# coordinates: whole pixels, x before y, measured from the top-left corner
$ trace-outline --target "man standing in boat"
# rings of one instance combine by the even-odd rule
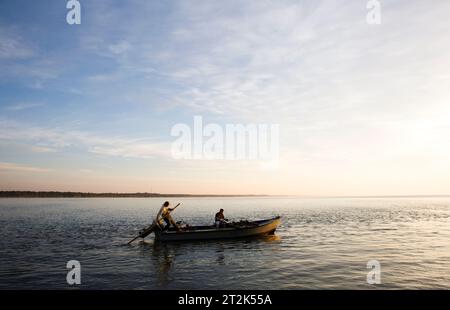
[[[225,210],[221,209],[220,210],[215,216],[215,225],[217,228],[221,227],[225,227],[227,223],[227,219],[225,219],[224,215],[224,211]]]
[[[160,209],[157,215],[156,220],[159,225],[160,221],[161,216],[164,221],[165,221],[166,225],[163,229],[164,230],[170,229],[169,228],[171,224],[178,232],[180,230],[178,226],[173,219],[170,214],[174,209],[175,208],[169,208],[170,203],[167,201],[166,200]]]

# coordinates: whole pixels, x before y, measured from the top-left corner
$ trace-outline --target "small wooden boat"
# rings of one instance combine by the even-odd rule
[[[155,234],[155,240],[160,241],[185,241],[200,240],[223,239],[231,239],[273,234],[282,221],[279,215],[277,217],[270,219],[249,222],[247,221],[243,221],[235,223],[230,223],[227,227],[217,228],[214,226],[194,226],[186,227],[179,231],[177,231],[172,228],[166,231],[162,231],[157,229],[152,230]]]

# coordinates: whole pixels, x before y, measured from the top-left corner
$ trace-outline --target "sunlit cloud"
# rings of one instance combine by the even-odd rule
[[[48,169],[44,168],[34,167],[16,164],[14,163],[0,162],[0,172],[22,172],[41,173],[51,171]]]

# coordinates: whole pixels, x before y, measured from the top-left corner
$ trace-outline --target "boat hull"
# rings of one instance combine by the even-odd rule
[[[252,226],[240,228],[229,227],[225,228],[218,228],[198,229],[178,232],[174,231],[155,231],[155,240],[162,241],[184,241],[203,240],[226,239],[234,239],[241,238],[264,235],[273,234],[281,222],[281,218],[279,216],[272,219],[251,222]]]

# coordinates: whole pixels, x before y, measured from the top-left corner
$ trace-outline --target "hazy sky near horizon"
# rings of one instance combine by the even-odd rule
[[[67,25],[66,20],[66,1],[1,0],[0,5],[0,190],[151,191],[165,193],[337,195],[383,195],[450,194],[450,1],[381,0],[381,25],[367,25],[367,1],[272,1],[268,0],[248,1],[132,1],[81,0],[81,25]],[[194,115],[200,115],[206,123],[226,124],[243,123],[280,124],[279,165],[277,169],[261,169],[260,162],[251,160],[175,160],[171,154],[171,128],[178,123],[192,124]]]

